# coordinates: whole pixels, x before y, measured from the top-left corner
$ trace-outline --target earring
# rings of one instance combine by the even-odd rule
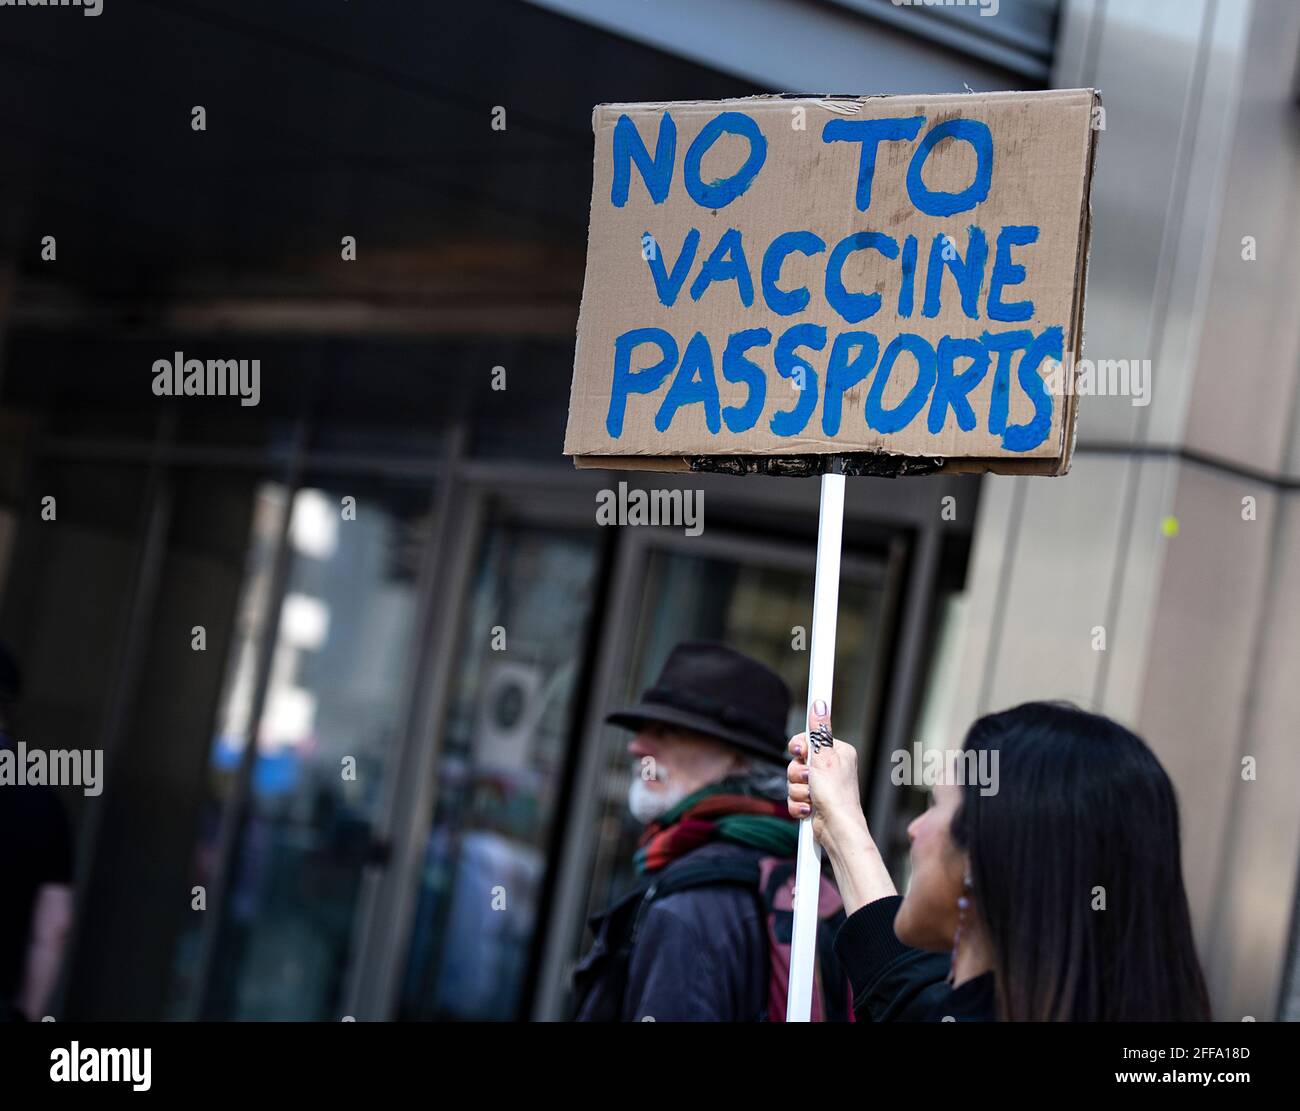
[[[953,983],[961,938],[966,925],[967,912],[970,906],[970,899],[967,893],[972,890],[972,882],[968,865],[964,873],[963,890],[957,901],[958,913],[958,920],[955,932],[950,964],[949,983]]]

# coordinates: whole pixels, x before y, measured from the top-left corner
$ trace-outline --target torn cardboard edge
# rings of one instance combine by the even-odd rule
[[[971,90],[943,93],[866,93],[862,94],[762,93],[711,100],[625,101],[601,102],[592,107],[593,133],[596,119],[601,110],[607,111],[688,109],[699,108],[711,109],[721,106],[753,104],[757,102],[783,101],[816,103],[831,110],[840,111],[851,105],[863,105],[876,100],[922,100],[935,104],[975,99],[991,101],[1022,99],[1028,95],[1042,99],[1067,98],[1083,92],[1098,94],[1098,90],[1088,87],[1055,89],[1015,89],[980,91]]]
[[[919,456],[880,452],[852,452],[848,453],[809,453],[778,455],[637,456],[585,455],[572,456],[576,469],[601,469],[669,473],[713,473],[733,475],[757,474],[782,477],[810,477],[830,472],[838,466],[839,472],[852,477],[900,477],[939,474],[983,473],[996,469],[997,473],[1017,475],[1058,475],[1058,459],[1026,459]]]

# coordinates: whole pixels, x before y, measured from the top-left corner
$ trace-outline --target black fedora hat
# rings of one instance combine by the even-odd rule
[[[791,692],[782,678],[765,665],[725,645],[710,643],[681,643],[674,648],[653,686],[645,691],[636,705],[608,714],[606,722],[636,730],[651,722],[696,731],[768,760],[782,761],[786,758],[787,729]]]

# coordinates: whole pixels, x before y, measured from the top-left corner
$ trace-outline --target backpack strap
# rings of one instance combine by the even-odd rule
[[[747,888],[757,893],[760,880],[759,861],[734,858],[725,858],[716,860],[684,864],[675,868],[670,867],[659,877],[652,881],[645,890],[627,940],[628,948],[633,944],[644,916],[651,905],[658,899],[683,891],[705,886],[731,885]]]
[[[759,860],[734,857],[726,857],[718,859],[684,864],[676,868],[669,868],[651,884],[647,892],[647,898],[660,898],[679,891],[701,886],[724,884],[742,885],[757,888],[760,874]]]

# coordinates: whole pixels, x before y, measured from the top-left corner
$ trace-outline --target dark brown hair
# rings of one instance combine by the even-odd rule
[[[956,844],[969,853],[973,904],[993,953],[999,1018],[1015,1021],[1146,1021],[1209,1020],[1208,996],[1194,944],[1181,866],[1178,806],[1171,781],[1142,739],[1110,719],[1062,704],[1038,702],[983,717],[970,728],[963,749],[997,751],[997,793],[983,796],[978,785],[967,785],[951,831]]]

